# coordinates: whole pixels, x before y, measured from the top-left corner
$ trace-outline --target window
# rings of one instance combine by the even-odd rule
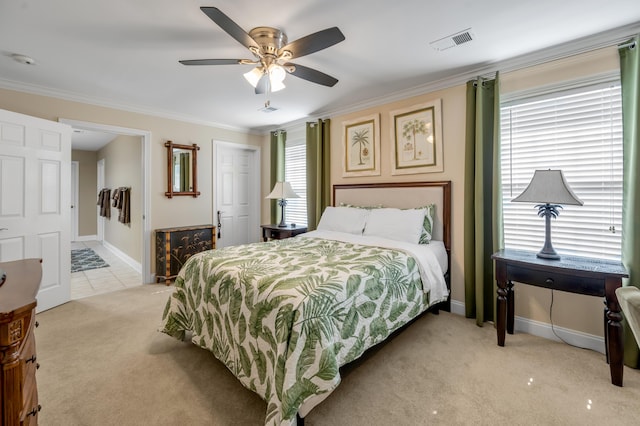
[[[307,226],[306,182],[306,142],[304,134],[298,136],[298,132],[289,132],[288,137],[285,143],[285,180],[290,183],[294,192],[301,198],[288,199],[285,211],[286,223],[294,223],[298,226]]]
[[[514,100],[501,104],[501,159],[505,247],[539,251],[544,243],[544,219],[537,216],[537,210],[533,205],[509,202],[525,189],[536,169],[561,169],[574,192],[584,202],[584,206],[563,206],[558,219],[551,219],[551,237],[554,248],[561,254],[584,256],[619,260],[621,256],[622,210],[622,121],[620,83],[616,82],[582,87],[568,91]]]

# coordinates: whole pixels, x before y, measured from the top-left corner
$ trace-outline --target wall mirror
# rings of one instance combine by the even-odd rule
[[[196,197],[201,194],[197,189],[197,152],[199,148],[197,144],[187,145],[174,144],[172,141],[167,141],[164,146],[167,147],[167,165],[168,189],[165,195],[169,198],[176,196],[191,196]]]

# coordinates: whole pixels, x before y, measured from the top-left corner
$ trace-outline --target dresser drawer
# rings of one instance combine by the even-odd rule
[[[602,279],[596,278],[584,277],[574,274],[567,274],[525,267],[518,265],[507,265],[507,274],[512,281],[528,284],[534,284],[537,286],[575,293],[593,296],[604,296],[604,284]]]

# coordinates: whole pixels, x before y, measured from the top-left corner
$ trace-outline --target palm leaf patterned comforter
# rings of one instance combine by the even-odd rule
[[[244,245],[209,251],[193,256],[184,266],[175,281],[175,288],[164,310],[161,331],[180,339],[190,332],[193,343],[209,350],[249,389],[259,394],[267,402],[266,425],[294,425],[298,410],[304,415],[331,392],[340,382],[339,367],[357,358],[368,348],[382,341],[391,333],[425,310],[428,306],[446,299],[447,293],[442,270],[436,260],[415,258],[404,247],[385,248],[379,244],[372,246],[360,244],[362,237],[330,239],[318,230],[295,238]]]

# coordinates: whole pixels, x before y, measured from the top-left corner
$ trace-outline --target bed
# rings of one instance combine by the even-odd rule
[[[328,396],[340,384],[340,367],[359,358],[367,349],[384,341],[387,337],[429,310],[448,309],[449,293],[451,183],[445,182],[339,185],[333,186],[333,205],[325,210],[317,230],[288,239],[256,243],[203,252],[191,257],[179,273],[163,314],[161,331],[179,339],[190,338],[193,343],[212,352],[238,379],[244,386],[260,395],[267,403],[265,425],[293,425],[301,423],[310,410]],[[419,220],[419,239],[413,235]]]

